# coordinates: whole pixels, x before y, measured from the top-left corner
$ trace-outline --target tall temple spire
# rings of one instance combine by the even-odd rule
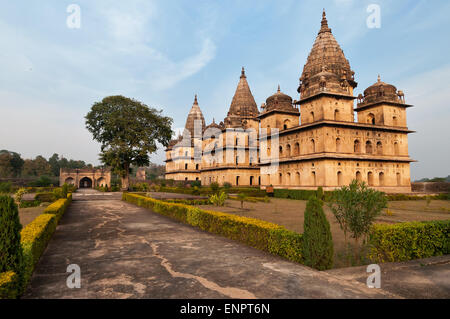
[[[205,128],[205,122],[204,117],[200,108],[198,104],[197,95],[195,95],[194,101],[190,111],[187,118],[185,126],[185,130],[188,130],[190,134],[191,138],[195,136],[194,135],[195,121],[197,120],[201,121],[202,127],[202,133]]]
[[[235,126],[239,125],[242,119],[247,118],[252,118],[257,117],[259,113],[256,103],[252,94],[246,78],[244,66],[242,68],[240,79],[233,98],[230,107],[227,118],[229,123],[233,122],[231,125]]]

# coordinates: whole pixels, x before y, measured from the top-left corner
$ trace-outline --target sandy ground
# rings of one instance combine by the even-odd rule
[[[212,210],[260,219],[284,226],[288,229],[296,232],[303,233],[304,212],[306,205],[306,201],[271,198],[271,203],[265,203],[261,202],[255,203],[245,202],[243,210],[239,201],[228,200],[223,208],[210,205],[206,205],[198,206],[204,209]],[[392,215],[388,217],[386,208],[381,215],[375,220],[379,223],[395,223],[413,221],[446,220],[450,218],[450,201],[445,201],[435,200],[428,204],[424,199],[423,201],[401,201],[388,203],[388,208]],[[334,245],[335,255],[335,268],[344,267],[349,265],[347,260],[344,255],[345,251],[345,245],[344,234],[329,208],[325,204],[324,209],[327,218],[330,223]]]

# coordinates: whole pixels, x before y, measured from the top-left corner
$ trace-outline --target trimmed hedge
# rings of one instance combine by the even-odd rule
[[[199,187],[195,192],[193,187],[188,188],[186,187],[167,187],[163,186],[158,188],[158,192],[180,193],[194,195],[211,195],[215,192],[209,187]],[[232,188],[221,187],[218,191],[224,191],[227,193],[244,193],[248,196],[253,197],[262,197],[267,196],[266,191],[258,188],[246,187],[247,188],[241,187],[230,187]]]
[[[163,201],[170,203],[176,203],[180,204],[197,206],[198,205],[209,205],[210,203],[209,199],[190,199],[192,200],[184,199],[168,199]]]
[[[389,201],[397,201],[418,200],[425,200],[428,198],[432,200],[450,200],[450,194],[448,193],[444,193],[442,194],[430,196],[406,195],[408,194],[388,194],[386,195]]]
[[[302,250],[302,235],[288,230],[281,226],[261,220],[217,212],[204,210],[191,206],[174,203],[170,203],[134,194],[124,193],[122,199],[128,202],[154,211],[155,212],[212,233],[220,235],[235,240],[237,240],[255,248],[263,250],[299,263],[303,263]]]
[[[57,198],[53,192],[47,192],[43,193],[40,193],[36,194],[34,199],[40,202],[51,202],[49,203],[56,201]]]
[[[56,229],[58,223],[63,214],[72,200],[71,192],[66,199],[61,199],[48,206],[42,214],[38,216],[21,231],[21,244],[23,251],[23,284],[18,283],[18,277],[15,273],[11,274],[11,272],[0,273],[0,298],[14,298],[20,295],[26,287],[31,277],[36,265],[48,244],[52,236]]]
[[[316,196],[318,191],[314,190],[301,190],[279,189],[274,189],[274,197],[277,198],[282,198],[300,200],[309,200],[311,196]],[[332,192],[326,191],[324,193],[325,200],[326,200],[330,197]]]
[[[7,272],[0,273],[0,299],[14,299],[17,297],[18,293],[18,289],[17,289],[20,284],[19,282],[19,278],[15,272],[11,271],[7,271]]]
[[[373,261],[378,262],[397,262],[425,258],[442,255],[450,254],[450,220],[444,221],[416,222],[403,223],[391,225],[377,224],[372,227],[369,239],[369,251],[368,258]]]

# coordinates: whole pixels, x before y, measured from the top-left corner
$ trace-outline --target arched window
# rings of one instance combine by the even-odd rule
[[[340,119],[339,115],[339,111],[337,108],[334,112],[334,119],[335,121],[339,121]]]
[[[291,183],[291,173],[287,173],[286,181],[286,185],[290,185]]]
[[[296,172],[296,180],[295,181],[296,185],[300,185],[300,173],[298,172]]]
[[[250,186],[254,185],[253,184],[253,181],[254,177],[252,176],[250,176]]]
[[[399,146],[398,142],[394,142],[394,155],[399,155]]]
[[[341,140],[342,139],[338,138],[336,140],[336,152],[340,152],[342,151],[341,148]]]
[[[289,157],[291,156],[291,148],[290,144],[287,144],[286,149],[286,154],[287,152],[286,156]]]
[[[375,117],[373,113],[369,113],[367,117],[367,123],[371,124],[375,124]]]
[[[378,141],[380,142],[377,142],[377,153],[378,155],[382,155],[383,153],[383,151],[382,142]]]
[[[357,153],[361,153],[361,146],[359,140],[355,140],[354,143],[354,152]]]
[[[196,164],[196,170],[199,170],[199,164]]]
[[[342,186],[343,184],[343,175],[341,171],[339,171],[338,173],[337,171],[337,176],[338,186]]]
[[[300,144],[297,142],[294,147],[294,152],[296,156],[300,155]]]
[[[373,186],[374,184],[373,178],[373,174],[372,172],[368,172],[368,184],[369,186]]]
[[[280,158],[283,154],[283,147],[281,146],[279,146],[279,152]]]
[[[239,182],[240,176],[236,176],[236,186],[239,186]]]
[[[314,116],[314,112],[312,112],[310,113],[311,117],[311,122],[314,122],[315,120]]]
[[[185,166],[185,170],[189,169],[188,168],[188,164],[186,162]]]
[[[366,144],[366,154],[372,154],[372,143],[369,141],[367,141]]]
[[[384,174],[385,173],[381,172],[379,174],[379,184],[380,186],[384,186]]]
[[[282,185],[282,173],[279,173],[279,182],[278,180],[279,185]]]
[[[311,176],[312,174],[312,180],[313,186],[316,186],[316,173],[314,172],[312,172]]]
[[[356,173],[356,180],[358,181],[362,181],[362,175],[358,170]]]
[[[188,179],[189,178],[185,177],[185,181],[188,181]]]
[[[311,139],[311,153],[315,153],[316,152],[315,143],[314,139]]]
[[[285,120],[283,125],[283,129],[285,130],[289,128],[290,126],[290,121],[289,120]]]

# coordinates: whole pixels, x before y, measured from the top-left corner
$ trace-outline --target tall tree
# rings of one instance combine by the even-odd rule
[[[171,118],[163,116],[162,112],[150,107],[139,101],[122,96],[110,96],[105,98],[100,102],[95,102],[90,111],[86,116],[86,128],[93,134],[93,138],[101,143],[101,148],[100,159],[106,165],[112,167],[115,173],[121,176],[122,185],[122,189],[128,189],[129,184],[130,165],[145,166],[149,165],[149,154],[154,153],[157,149],[157,142],[161,143],[163,146],[167,146],[171,138],[172,134],[171,126],[172,122]]]
[[[59,176],[60,167],[59,162],[59,155],[56,153],[49,158],[48,163],[50,164],[52,173],[55,176]]]

